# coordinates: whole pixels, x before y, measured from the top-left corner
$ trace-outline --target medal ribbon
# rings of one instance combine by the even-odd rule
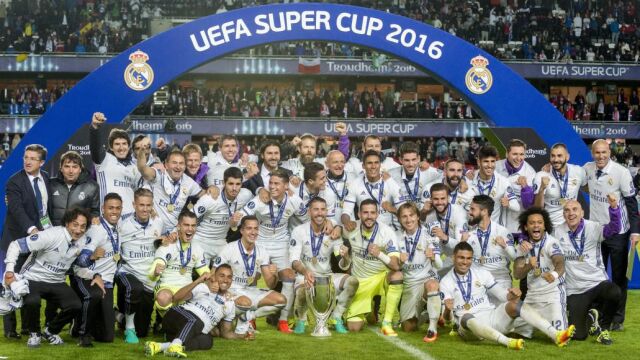
[[[567,198],[568,188],[569,170],[567,166],[564,177],[563,177],[553,169],[552,168],[552,173],[554,177],[558,183],[561,198]]]
[[[584,250],[585,244],[585,238],[584,219],[582,219],[575,232],[570,231],[568,232],[569,238],[572,244],[578,255],[578,256],[582,256]],[[578,234],[581,234],[581,238],[580,243],[579,245],[577,241]]]
[[[536,247],[534,243],[532,250],[531,248],[531,255],[536,256],[537,264],[538,264],[538,268],[541,268],[540,259],[541,252],[546,242],[547,237],[546,234],[545,234],[543,238],[539,243],[539,249],[537,255],[535,251]]]
[[[448,205],[446,214],[444,218],[445,219],[441,218],[437,212],[436,210],[436,214],[437,218],[443,228],[444,232],[448,235],[449,231],[450,220],[451,214],[451,205]],[[444,220],[444,226],[443,224],[442,226],[443,222]]]
[[[470,269],[467,274],[466,287],[464,285],[462,281],[459,277],[455,271],[454,272],[454,277],[455,275],[457,281],[457,285],[460,291],[462,296],[465,303],[466,304],[470,303],[472,290],[472,274]]]
[[[232,212],[231,208],[230,204],[229,204],[225,194],[225,193],[224,189],[221,193],[221,196],[222,200],[226,206],[227,210],[228,208],[229,217],[231,218],[237,209],[237,202],[232,201],[232,202],[230,203],[234,205],[234,208]]]
[[[363,253],[365,258],[368,253],[368,246],[372,244],[375,240],[378,230],[378,226],[377,222],[376,222],[370,238],[368,239],[364,236],[364,232],[362,231],[362,227],[360,228],[360,232],[363,239],[367,241],[367,245],[364,249]]]
[[[305,205],[304,206],[305,210],[303,215],[307,213],[308,207],[310,203],[314,198],[318,197],[318,194],[313,194],[309,193],[309,198]],[[304,197],[304,182],[302,182],[299,187],[299,195],[300,199],[303,199]]]
[[[283,201],[281,205],[276,218],[274,218],[273,203],[274,202],[270,200],[269,205],[271,224],[274,230],[280,222],[285,211],[286,206],[287,204],[288,196],[285,192],[285,196]]]
[[[248,277],[252,277],[255,271],[256,255],[256,250],[254,247],[254,250],[251,256],[247,255],[245,252],[242,244],[241,241],[238,241],[238,247],[244,263],[245,271]],[[249,257],[251,260],[251,262],[249,262]]]
[[[482,186],[483,182],[478,176],[477,187],[480,194],[490,195],[495,182],[495,176],[492,176],[491,180],[487,186],[486,187]],[[487,193],[486,194],[483,192],[487,191]]]
[[[345,184],[343,187],[342,193],[343,194],[339,195],[337,189],[334,185],[334,183],[338,183],[342,180],[333,181],[329,179],[328,178],[328,182],[329,186],[336,196],[339,202],[343,201],[347,193],[346,178],[344,174],[343,177]]]
[[[489,240],[491,232],[491,223],[490,223],[486,232],[482,231],[478,226],[477,233],[477,237],[478,237],[481,248],[481,256],[486,256],[487,253]]]
[[[170,194],[170,204],[175,205],[180,192],[180,181],[176,182],[174,182],[170,180],[174,189],[175,190],[173,194]],[[162,186],[165,190],[166,192],[165,181],[165,177],[168,177],[168,174],[165,173],[165,176],[162,177]]]
[[[418,201],[417,194],[418,196],[419,185],[419,181],[420,173],[421,172],[417,171],[414,175],[414,187],[413,192],[411,189],[409,185],[410,180],[404,179],[403,180],[406,190],[410,197],[412,202],[416,202]]]
[[[378,205],[382,205],[382,199],[384,191],[384,181],[381,181],[379,187],[378,198],[374,197],[373,192],[372,193],[373,188],[369,182],[365,179],[364,183],[367,191],[368,192],[372,199],[376,200]]]
[[[413,246],[412,245],[411,247],[412,243],[409,239],[410,237],[405,236],[405,245],[407,249],[409,252],[409,261],[413,261],[414,256],[417,245],[419,242],[421,234],[421,227],[418,227],[417,231],[416,231],[414,239]]]
[[[114,251],[114,253],[118,253],[119,251],[119,235],[116,230],[115,235],[111,230],[111,225],[110,227],[104,219],[105,218],[100,217],[100,221],[107,234],[112,245],[112,247]]]
[[[323,241],[324,234],[322,231],[318,237],[316,237],[313,228],[313,227],[310,223],[310,234],[311,242],[312,256],[316,258],[319,254]],[[316,244],[316,239],[318,240]]]
[[[186,268],[188,264],[191,259],[191,254],[192,248],[190,244],[189,243],[189,247],[187,251],[187,258],[185,262],[184,257],[184,253],[181,240],[179,239],[178,238],[179,248],[180,260],[181,266],[182,268]]]

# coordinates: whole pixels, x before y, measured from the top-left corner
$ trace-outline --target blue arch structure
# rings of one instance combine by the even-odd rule
[[[118,123],[159,88],[189,70],[214,59],[247,48],[274,42],[308,40],[344,42],[378,50],[416,65],[462,95],[484,118],[487,123],[503,127],[533,127],[546,143],[565,142],[570,150],[573,162],[580,164],[590,160],[590,154],[585,144],[569,124],[532,85],[490,55],[461,39],[425,24],[400,16],[365,8],[332,4],[314,4],[300,3],[245,8],[202,18],[169,30],[142,42],[118,55],[83,79],[42,116],[32,129],[27,133],[0,170],[0,194],[4,195],[6,179],[21,168],[21,159],[25,145],[39,143],[51,150],[57,149],[82,125],[89,122],[95,110],[105,113],[108,122]],[[0,223],[4,222],[6,206],[3,201],[0,205]],[[127,73],[136,82],[130,87],[127,83]],[[148,56],[141,55],[129,57],[139,49]],[[146,63],[152,70],[146,72],[142,62]],[[132,66],[133,60],[139,61],[138,67]],[[475,66],[470,63],[476,57]]]

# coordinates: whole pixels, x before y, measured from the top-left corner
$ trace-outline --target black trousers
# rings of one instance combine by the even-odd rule
[[[113,288],[105,288],[106,293],[103,297],[103,291],[96,285],[91,286],[91,280],[86,280],[73,275],[71,282],[71,286],[81,300],[82,306],[76,317],[76,326],[79,336],[92,335],[95,340],[101,342],[113,342],[114,338],[114,331],[115,315],[113,307]]]
[[[569,323],[575,325],[576,329],[573,339],[578,340],[583,340],[587,338],[589,324],[587,319],[589,310],[595,301],[602,306],[600,312],[602,315],[599,321],[600,325],[603,329],[609,329],[614,316],[617,310],[617,306],[620,300],[621,294],[620,288],[614,283],[607,281],[603,281],[591,289],[581,294],[574,294],[567,297],[567,310]]]
[[[16,332],[17,324],[17,320],[15,312],[12,312],[3,316],[3,326],[5,335],[11,332]],[[28,258],[29,254],[20,254],[16,262],[14,269],[14,273],[19,273],[22,267]],[[23,310],[21,308],[22,329],[27,329],[28,327],[26,324]]]
[[[175,306],[168,310],[163,319],[162,327],[166,332],[166,340],[169,342],[177,338],[181,340],[187,351],[200,350],[209,350],[213,345],[213,338],[211,334],[203,334],[204,323],[194,314],[186,310],[179,306]]]
[[[141,281],[131,274],[117,273],[115,279],[118,289],[117,295],[118,297],[117,302],[119,311],[125,314],[135,314],[134,318],[136,334],[139,337],[146,337],[148,333],[154,306],[154,296],[153,291],[147,291]]]
[[[625,312],[627,296],[628,279],[626,278],[626,274],[628,263],[628,249],[630,232],[623,234],[618,234],[605,239],[602,243],[602,257],[605,265],[608,269],[610,259],[612,282],[616,284],[620,289],[621,293],[620,299],[616,308],[617,310],[612,321],[616,323],[623,323],[625,319]]]
[[[53,334],[59,333],[62,329],[70,320],[74,318],[81,308],[81,304],[80,300],[72,288],[65,283],[50,283],[30,281],[29,286],[30,293],[23,298],[23,316],[30,332],[40,332],[40,316],[41,300],[53,301],[60,307],[60,311],[50,322],[48,326],[49,331]]]

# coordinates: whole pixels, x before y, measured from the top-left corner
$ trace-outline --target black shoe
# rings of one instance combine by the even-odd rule
[[[613,331],[624,331],[624,325],[622,323],[612,322],[610,330]]]
[[[87,348],[93,347],[93,345],[90,337],[86,335],[85,336],[81,336],[78,342],[78,346],[82,347]]]
[[[4,336],[8,339],[12,339],[16,340],[21,339],[21,334],[19,334],[15,331],[8,331],[10,332],[6,332]]]

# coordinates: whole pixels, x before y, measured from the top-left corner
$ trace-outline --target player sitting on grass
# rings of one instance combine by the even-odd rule
[[[472,267],[473,257],[473,248],[467,242],[460,242],[454,249],[454,267],[440,282],[441,290],[444,295],[444,304],[449,310],[453,311],[461,336],[466,337],[473,335],[478,338],[490,340],[506,346],[510,349],[519,350],[524,349],[524,340],[510,338],[504,335],[513,329],[515,319],[520,317],[527,323],[543,332],[549,337],[560,347],[565,346],[571,338],[576,328],[572,325],[564,330],[558,331],[547,321],[531,307],[523,306],[520,300],[521,293],[519,289],[515,288],[506,289],[500,286],[488,271],[478,267]],[[501,304],[496,307],[490,302],[488,297],[489,293],[495,298],[503,300]]]

